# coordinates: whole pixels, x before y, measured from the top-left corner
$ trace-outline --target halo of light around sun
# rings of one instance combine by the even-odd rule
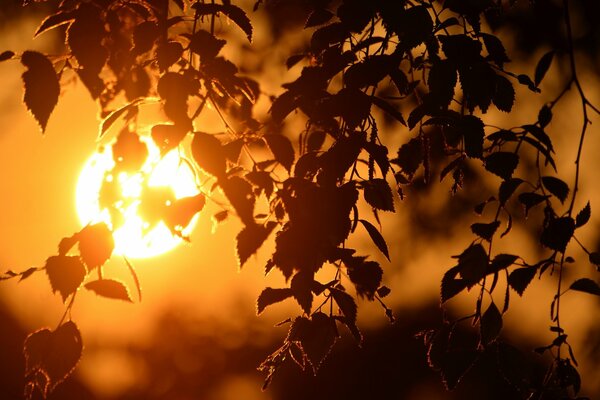
[[[148,149],[148,157],[139,171],[110,173],[115,166],[111,146],[103,146],[87,160],[79,176],[76,189],[76,208],[80,222],[84,226],[90,223],[105,222],[112,229],[115,242],[114,254],[135,258],[147,258],[162,254],[174,248],[184,241],[178,236],[173,234],[162,220],[153,226],[140,215],[139,209],[144,179],[148,187],[158,189],[164,188],[172,191],[175,199],[198,195],[199,193],[194,173],[187,161],[181,158],[177,149],[172,150],[162,157],[158,148],[149,138],[140,137]],[[121,194],[117,204],[122,221],[118,224],[113,221],[114,215],[106,208],[102,208],[100,204],[101,190],[105,181],[115,184]],[[197,214],[181,232],[183,236],[189,235],[198,218]]]

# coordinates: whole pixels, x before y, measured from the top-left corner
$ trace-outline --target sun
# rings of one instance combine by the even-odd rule
[[[115,243],[114,254],[121,255],[131,258],[146,258],[159,255],[174,248],[187,238],[198,218],[197,214],[204,205],[204,197],[199,191],[194,172],[187,160],[179,155],[178,149],[174,149],[163,155],[151,139],[125,132],[126,139],[122,133],[114,144],[100,147],[86,162],[79,176],[76,191],[76,209],[80,221],[83,226],[92,223],[105,222],[112,229]],[[125,162],[123,156],[131,157]]]

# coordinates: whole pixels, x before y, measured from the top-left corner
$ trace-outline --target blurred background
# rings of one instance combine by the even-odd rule
[[[390,247],[391,263],[380,257],[368,237],[353,237],[354,245],[383,265],[386,285],[393,291],[386,299],[396,316],[396,322],[390,325],[380,305],[361,301],[358,322],[366,340],[360,349],[345,330],[317,376],[288,362],[266,391],[260,391],[265,375],[255,369],[280,344],[288,328],[273,325],[301,311],[292,300],[270,307],[257,318],[254,301],[265,286],[282,287],[285,281],[276,271],[264,277],[264,264],[274,243],[268,243],[239,271],[233,247],[240,225],[233,217],[213,230],[210,207],[202,213],[188,245],[181,245],[165,255],[133,261],[142,285],[143,301],[130,304],[106,299],[82,291],[71,314],[81,329],[85,349],[76,373],[52,394],[53,399],[223,399],[414,399],[515,398],[515,392],[495,371],[495,360],[484,356],[453,393],[445,390],[438,374],[427,367],[425,348],[415,333],[441,325],[443,313],[439,305],[439,283],[444,272],[454,264],[450,256],[460,253],[472,239],[468,226],[479,219],[471,209],[492,195],[499,182],[474,164],[465,190],[452,197],[449,182],[420,183],[407,191],[405,201],[396,200],[397,213],[382,216],[383,231]],[[77,80],[67,86],[43,136],[21,102],[23,68],[17,59],[0,63],[0,270],[20,270],[43,265],[47,257],[56,253],[59,240],[81,229],[75,209],[75,185],[84,163],[97,148],[98,110],[85,88]],[[252,2],[242,4],[255,25],[255,42],[249,47],[240,35],[230,34],[225,56],[243,66],[244,72],[258,80],[265,94],[280,94],[280,85],[298,75],[301,65],[286,71],[286,58],[305,49],[310,36],[300,30],[307,16],[307,5],[301,0],[267,2],[252,14]],[[22,282],[10,281],[0,283],[0,399],[21,399],[24,365],[22,345],[27,334],[45,326],[54,327],[65,309],[60,297],[52,294],[47,277],[42,272]],[[537,61],[550,48],[565,49],[561,2],[548,1],[519,1],[502,15],[490,15],[486,24],[502,38],[512,59],[510,71],[532,75]],[[563,298],[561,318],[580,363],[584,395],[600,397],[600,310],[597,297],[574,293]],[[523,299],[513,294],[501,337],[530,355],[534,363],[550,362],[530,351],[551,341],[549,309],[556,283],[552,278],[533,281]],[[16,0],[0,3],[0,51],[35,49],[51,53],[61,51],[59,30],[31,39],[43,17],[44,3],[22,9]],[[581,78],[591,102],[599,105],[600,29],[592,18],[600,14],[596,1],[571,1]],[[490,125],[510,127],[535,122],[539,108],[561,91],[568,69],[564,55],[557,58],[537,95],[517,86],[517,101],[510,115],[491,110],[485,121]],[[557,151],[558,175],[568,182],[573,181],[576,149],[581,120],[579,99],[572,93],[554,109],[555,117],[548,130]],[[577,235],[591,249],[600,249],[600,220],[595,217],[600,201],[597,185],[600,168],[598,119],[595,115],[584,153],[578,210],[590,199],[593,219]],[[519,222],[496,250],[521,254],[532,261],[540,258],[536,232]],[[577,261],[566,270],[566,280],[597,274],[583,253],[573,246],[569,254]],[[473,295],[461,295],[446,306],[449,318],[468,314],[474,305]],[[135,287],[123,261],[117,257],[106,266],[106,274]],[[385,126],[390,147],[406,142],[411,134],[395,125]],[[222,129],[216,117],[209,114],[200,121],[216,131]],[[261,103],[263,116],[268,108],[268,97],[264,95]],[[288,133],[292,135],[303,128],[290,124]],[[469,337],[470,328],[467,323],[464,334]]]

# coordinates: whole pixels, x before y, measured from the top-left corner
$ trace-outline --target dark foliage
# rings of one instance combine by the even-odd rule
[[[310,31],[309,47],[287,59],[286,68],[310,60],[272,101],[269,115],[256,120],[254,106],[263,93],[258,82],[243,74],[245,70],[221,55],[228,42],[214,24],[226,18],[250,42],[255,31],[246,11],[228,1],[129,1],[97,0],[86,2],[60,1],[34,34],[39,35],[62,26],[67,29],[63,57],[50,57],[34,51],[0,53],[0,62],[19,57],[23,65],[24,101],[43,131],[59,98],[63,74],[76,75],[102,109],[101,137],[123,118],[125,125],[111,145],[115,166],[107,175],[98,201],[118,220],[123,218],[110,175],[141,170],[148,156],[148,147],[138,134],[138,109],[151,101],[159,101],[166,119],[150,127],[151,137],[163,154],[176,147],[189,156],[190,164],[212,184],[211,189],[195,197],[176,199],[169,190],[144,183],[139,211],[151,226],[163,221],[173,234],[185,238],[183,232],[208,199],[224,209],[215,216],[217,223],[236,213],[243,225],[235,242],[240,268],[273,236],[275,247],[266,264],[266,272],[279,269],[289,286],[265,289],[258,298],[257,313],[280,301],[294,300],[303,312],[289,319],[289,331],[282,345],[258,367],[267,374],[265,388],[288,360],[316,374],[340,337],[339,327],[346,327],[359,344],[363,337],[357,325],[358,298],[378,302],[392,323],[395,316],[382,300],[389,292],[381,265],[350,248],[347,241],[361,223],[376,248],[389,260],[389,247],[380,227],[379,212],[395,212],[405,192],[431,181],[432,171],[440,164],[440,181],[449,176],[454,195],[469,184],[469,173],[487,174],[498,184],[493,196],[478,197],[475,211],[482,216],[486,207],[495,209],[494,217],[470,225],[474,238],[456,258],[456,265],[447,271],[441,281],[441,302],[445,302],[466,291],[476,291],[475,313],[422,333],[430,366],[439,372],[446,387],[451,390],[483,359],[495,353],[522,398],[577,398],[581,384],[576,361],[559,319],[566,251],[574,243],[581,245],[593,264],[599,265],[598,253],[586,250],[574,234],[591,219],[590,203],[575,213],[579,181],[580,158],[591,113],[600,113],[589,101],[577,75],[568,2],[563,0],[565,45],[543,55],[531,75],[509,70],[510,58],[500,38],[486,31],[484,17],[493,26],[503,7],[512,6],[515,1],[443,2],[368,1],[307,2],[304,28]],[[24,278],[45,269],[53,290],[59,292],[70,311],[80,286],[108,298],[132,301],[127,288],[119,281],[102,277],[102,268],[114,251],[113,227],[102,223],[88,226],[60,242],[58,255],[49,257],[44,268],[5,273],[1,279]],[[550,306],[555,340],[539,352],[557,348],[543,384],[513,372],[521,355],[517,349],[499,340],[512,289],[522,296],[536,275],[543,279],[547,270],[559,270],[557,292]],[[26,340],[26,396],[46,395],[71,373],[81,354],[81,338],[74,322],[61,320],[56,330],[41,329]],[[577,173],[572,186],[557,176],[553,143],[545,128],[554,120],[553,109],[570,87],[576,88],[584,111],[576,161]],[[509,114],[515,103],[515,84],[540,94],[540,85],[557,58],[568,61],[570,74],[562,92],[545,104],[530,124],[504,129],[486,125],[486,112],[496,109]],[[497,253],[496,240],[509,234],[514,221],[536,213],[542,259],[530,264],[519,255]],[[207,104],[221,116],[225,132],[211,133],[196,130],[194,123]],[[457,325],[467,318],[478,327],[476,342],[456,344]],[[598,296],[600,288],[592,278],[578,278],[569,289]],[[292,118],[305,123],[300,137],[287,137],[283,128]],[[255,215],[259,198],[268,201],[269,214]],[[406,140],[393,149],[386,142],[401,132]],[[536,177],[527,174],[525,160],[533,160]],[[331,274],[327,283],[314,278],[321,270]],[[99,279],[89,278],[95,270]]]

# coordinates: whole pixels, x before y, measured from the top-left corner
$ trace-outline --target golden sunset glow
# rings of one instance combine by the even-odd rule
[[[160,151],[151,140],[142,139],[148,148],[148,157],[139,171],[114,171],[115,163],[110,145],[102,147],[87,160],[79,176],[76,192],[76,204],[78,217],[82,225],[104,221],[112,228],[115,241],[114,253],[132,258],[148,258],[167,252],[182,242],[181,238],[173,234],[163,221],[150,220],[141,210],[140,206],[144,188],[171,193],[175,199],[197,195],[199,191],[197,187],[194,174],[188,163],[179,154],[177,148],[161,157]],[[111,210],[101,202],[106,186],[116,200]],[[183,236],[189,235],[196,222],[197,216],[181,231]],[[169,206],[171,202],[167,199],[163,205]]]

